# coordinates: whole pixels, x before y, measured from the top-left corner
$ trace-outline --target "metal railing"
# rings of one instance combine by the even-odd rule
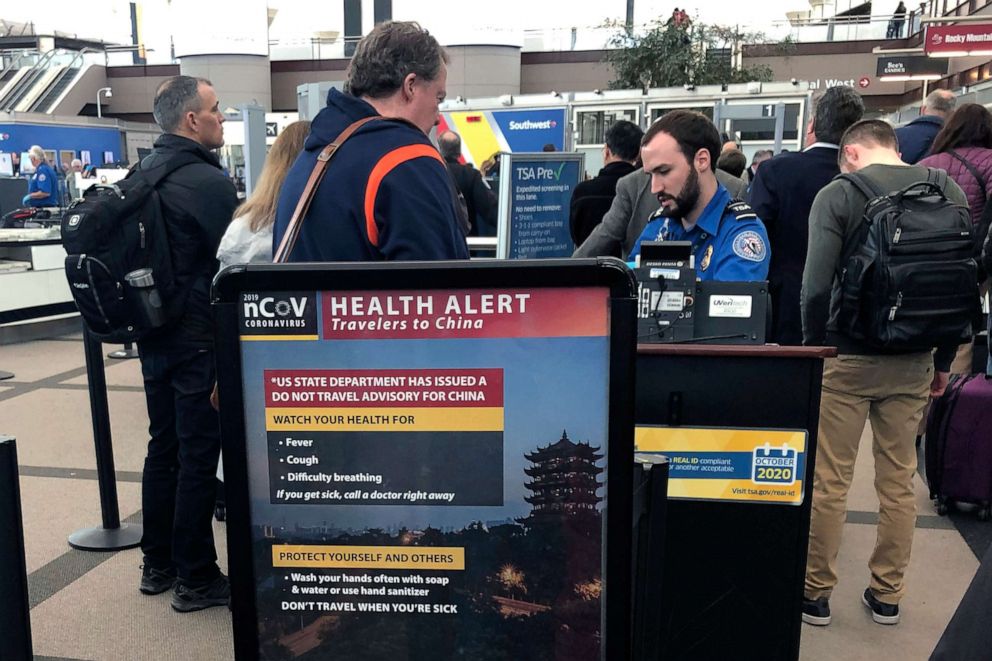
[[[779,39],[787,39],[794,43],[899,39],[908,37],[921,32],[921,18],[932,14],[915,10],[899,15],[851,16],[841,16],[826,18],[815,18],[787,21],[772,21],[771,28],[766,33]]]

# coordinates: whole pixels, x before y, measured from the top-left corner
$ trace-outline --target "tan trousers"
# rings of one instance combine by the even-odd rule
[[[860,440],[866,420],[870,420],[873,436],[872,448],[875,461],[875,486],[880,502],[879,520],[876,545],[869,561],[871,590],[881,602],[897,604],[904,591],[903,576],[909,562],[916,515],[913,480],[917,465],[915,435],[928,395],[934,371],[931,353],[896,356],[864,356],[846,355],[825,361],[821,402],[805,590],[805,596],[810,599],[829,597],[837,582],[836,561],[846,517],[847,496],[852,480]]]

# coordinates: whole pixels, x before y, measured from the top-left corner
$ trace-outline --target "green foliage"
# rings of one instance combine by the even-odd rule
[[[734,67],[730,57],[713,57],[713,49],[728,49],[736,53],[743,44],[758,43],[767,40],[763,34],[743,32],[736,28],[692,23],[687,29],[655,20],[643,34],[630,33],[622,23],[612,21],[606,25],[616,30],[609,40],[606,61],[613,65],[614,77],[610,84],[613,89],[645,89],[655,87],[673,87],[687,85],[727,84],[754,81],[771,81],[772,70],[765,66]]]

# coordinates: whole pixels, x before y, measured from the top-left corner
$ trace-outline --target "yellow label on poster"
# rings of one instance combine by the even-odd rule
[[[273,545],[272,550],[272,567],[372,569],[404,569],[457,571],[465,569],[465,549],[461,547],[374,546],[312,545]]]
[[[679,499],[742,501],[800,505],[804,498],[804,479],[808,435],[806,431],[638,426],[635,431],[635,451],[662,454],[669,459],[669,498]]]

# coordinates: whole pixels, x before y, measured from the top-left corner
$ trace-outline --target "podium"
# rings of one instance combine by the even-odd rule
[[[663,547],[659,554],[662,565],[662,604],[661,659],[760,659],[764,661],[799,659],[801,604],[807,550],[815,451],[824,358],[836,355],[834,348],[760,346],[670,345],[638,345],[635,397],[635,425],[750,430],[806,430],[807,434],[801,504],[679,499],[670,491]],[[669,479],[677,477],[674,467]]]

